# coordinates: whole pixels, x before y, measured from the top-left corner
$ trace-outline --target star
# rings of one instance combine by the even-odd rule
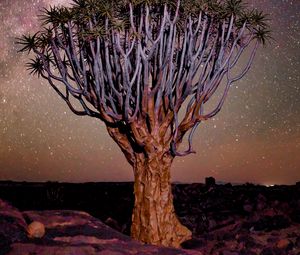
[[[215,176],[218,180],[236,182],[277,183],[290,184],[300,180],[300,160],[299,156],[300,140],[300,27],[299,22],[300,10],[299,1],[273,0],[249,0],[248,5],[260,9],[269,14],[269,20],[274,39],[270,44],[260,48],[250,71],[245,77],[233,86],[222,110],[214,119],[201,124],[196,132],[193,143],[196,153],[184,158],[176,158],[172,170],[173,181],[190,182],[202,182],[206,176]],[[119,148],[109,136],[104,125],[99,120],[75,116],[44,80],[29,75],[24,65],[30,56],[17,52],[16,37],[37,31],[40,27],[39,15],[41,10],[52,5],[68,5],[72,0],[13,0],[15,1],[0,1],[0,15],[3,21],[0,27],[0,179],[39,181],[69,181],[73,182],[96,181],[127,181],[133,179],[132,170]],[[217,102],[216,98],[207,107],[208,111]]]

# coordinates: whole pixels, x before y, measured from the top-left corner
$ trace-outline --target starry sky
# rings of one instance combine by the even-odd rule
[[[176,158],[172,168],[172,180],[180,182],[203,182],[206,176],[213,176],[220,181],[239,183],[250,182],[269,185],[276,184],[292,184],[300,180],[300,0],[248,0],[249,5],[257,7],[270,14],[270,23],[275,41],[266,47],[260,48],[251,70],[244,78],[233,86],[222,110],[215,118],[200,125],[194,138],[194,149],[198,152],[182,158]],[[65,4],[70,0],[0,0],[0,174],[0,180],[39,181],[66,181],[70,182],[103,181],[133,181],[132,169],[117,146],[109,136],[102,122],[88,117],[75,116],[55,93],[46,82],[29,75],[24,66],[28,55],[17,53],[18,46],[14,44],[15,38],[25,33],[32,33],[39,28],[38,15],[41,8],[56,4]]]

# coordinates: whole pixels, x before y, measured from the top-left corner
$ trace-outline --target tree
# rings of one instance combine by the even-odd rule
[[[250,68],[259,44],[264,44],[269,35],[264,13],[254,10],[248,10],[241,0],[113,0],[109,1],[91,0],[73,0],[71,7],[52,7],[44,10],[41,17],[44,27],[34,35],[23,35],[18,42],[22,47],[21,51],[33,52],[35,57],[26,64],[31,73],[46,79],[53,88],[75,114],[91,116],[99,119],[105,123],[109,134],[116,142],[133,168],[135,203],[132,218],[131,234],[133,238],[147,243],[178,247],[181,242],[191,238],[191,231],[180,223],[174,212],[173,201],[170,182],[170,170],[172,162],[176,156],[184,156],[195,152],[191,149],[193,135],[200,122],[212,118],[220,111],[231,85],[243,77]],[[223,84],[222,97],[215,108],[208,112],[204,111],[205,104]],[[239,72],[232,72],[243,54],[249,59]],[[188,148],[184,151],[179,151],[179,146],[188,132]],[[184,115],[178,112],[185,108]]]

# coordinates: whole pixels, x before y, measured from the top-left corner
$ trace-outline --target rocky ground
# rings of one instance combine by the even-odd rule
[[[72,192],[64,184],[47,185],[45,203],[51,209],[84,209],[98,218],[94,218],[88,214],[74,211],[26,211],[22,213],[10,206],[12,216],[6,217],[3,208],[0,214],[0,254],[55,254],[72,254],[168,254],[257,255],[300,255],[300,183],[293,186],[280,186],[268,187],[250,184],[235,186],[229,184],[216,186],[212,180],[206,184],[181,184],[173,185],[174,203],[177,214],[183,224],[193,231],[193,239],[182,244],[183,250],[160,248],[154,246],[142,245],[133,241],[127,236],[130,226],[130,217],[133,203],[132,184],[98,184],[97,189],[100,193],[91,195],[92,187],[79,189],[72,186]],[[8,189],[2,189],[0,184],[0,195],[11,202],[21,210],[36,209],[31,200],[26,200],[26,192],[14,193],[14,196],[9,197]],[[40,239],[28,239],[24,230],[29,222],[37,220],[42,221],[46,226],[46,235]],[[94,198],[102,198],[100,206],[95,207],[92,202]],[[51,252],[42,253],[41,247],[52,248]],[[70,202],[68,196],[76,198],[76,206]],[[91,194],[81,200],[79,193],[84,197],[87,191]],[[16,253],[27,249],[32,253]],[[18,195],[19,201],[12,199]],[[36,204],[40,199],[34,199]],[[69,220],[74,217],[76,221]],[[102,220],[105,224],[101,223],[98,219]],[[93,204],[89,208],[88,203]],[[37,209],[48,209],[44,207]],[[64,188],[64,192],[59,193]],[[14,222],[11,226],[9,222]],[[20,199],[23,195],[24,199]]]
[[[150,245],[144,245],[138,242],[132,240],[127,236],[107,226],[97,219],[84,212],[76,211],[58,211],[54,210],[48,211],[26,211],[21,213],[15,208],[0,200],[0,254],[3,255],[95,255],[125,255],[129,254],[142,255],[158,254],[173,255],[202,255],[199,251],[188,250],[167,248]],[[45,228],[45,234],[36,238],[28,238],[28,225],[33,222],[40,222]]]
[[[300,255],[300,186],[298,182],[298,185],[292,186],[281,186],[267,187],[254,185],[250,184],[239,186],[224,185],[220,186],[213,185],[209,187],[199,184],[176,186],[174,187],[175,201],[175,205],[182,223],[189,227],[193,231],[194,239],[182,246],[186,248],[193,248],[203,252],[203,254],[226,255],[282,255],[286,254],[293,255]],[[180,203],[180,201],[185,201],[185,203]]]

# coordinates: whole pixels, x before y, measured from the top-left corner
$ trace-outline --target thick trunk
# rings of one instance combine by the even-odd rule
[[[173,199],[170,180],[170,169],[172,161],[172,157],[165,154],[156,153],[145,156],[140,154],[136,155],[136,161],[134,165],[135,182],[134,186],[135,202],[132,218],[131,236],[135,239],[146,243],[174,247],[179,247],[182,242],[191,238],[191,231],[181,224],[175,214],[173,203]]]

